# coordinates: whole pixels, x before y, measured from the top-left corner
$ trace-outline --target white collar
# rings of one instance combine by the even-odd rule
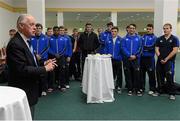
[[[116,40],[117,38],[117,36],[112,39]]]

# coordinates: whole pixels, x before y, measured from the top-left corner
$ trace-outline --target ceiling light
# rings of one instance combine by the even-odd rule
[[[80,28],[79,27],[79,31],[82,31],[84,29]]]

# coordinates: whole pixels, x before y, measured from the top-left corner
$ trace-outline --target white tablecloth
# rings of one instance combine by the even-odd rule
[[[110,57],[98,56],[88,56],[85,61],[83,76],[82,84],[83,88],[82,89],[83,93],[87,94],[87,103],[97,103],[110,102],[114,101],[114,93],[113,95],[114,84],[113,75],[111,58]]]
[[[17,88],[4,86],[0,86],[0,120],[22,120],[26,121],[28,120],[32,120],[31,115],[30,109],[29,106],[25,92],[22,90]]]

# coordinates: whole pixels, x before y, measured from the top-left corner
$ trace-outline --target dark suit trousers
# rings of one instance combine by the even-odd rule
[[[134,91],[139,91],[140,89],[141,82],[140,79],[140,66],[139,61],[138,59],[131,61],[130,62],[127,58],[126,60],[123,60],[123,64],[125,77],[127,85],[128,91],[133,91],[134,88],[136,90]]]
[[[115,80],[117,77],[116,84],[116,89],[118,87],[122,88],[122,61],[112,59],[113,71],[113,75]]]
[[[157,79],[158,85],[158,89],[160,93],[164,90],[167,90],[167,94],[168,93],[171,95],[175,95],[174,79],[173,75],[174,77],[174,62],[170,61],[166,62],[165,64],[161,64],[160,60],[158,60],[157,63],[156,67]],[[165,81],[166,78],[166,83]]]

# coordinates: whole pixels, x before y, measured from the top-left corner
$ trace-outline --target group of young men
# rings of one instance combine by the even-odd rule
[[[122,39],[118,34],[119,30],[112,22],[107,24],[108,29],[98,35],[93,30],[91,22],[85,25],[85,31],[78,35],[78,30],[74,28],[72,36],[67,35],[67,30],[62,26],[58,27],[54,25],[53,30],[53,34],[51,28],[48,29],[47,36],[41,33],[43,28],[41,24],[36,24],[35,18],[31,15],[23,14],[17,18],[17,32],[11,32],[15,34],[8,43],[6,51],[7,54],[6,61],[8,68],[8,85],[22,89],[26,92],[32,115],[32,119],[34,116],[35,105],[37,104],[39,95],[39,84],[41,86],[45,96],[47,91],[51,92],[53,89],[52,84],[54,80],[56,80],[61,91],[65,91],[69,86],[69,77],[73,75],[77,79],[80,77],[86,55],[95,53],[108,54],[112,54],[112,62],[114,78],[116,82],[115,86],[118,93],[121,93],[122,87],[122,69],[124,69],[125,81],[129,96],[133,94],[133,92],[139,96],[142,96],[145,90],[146,74],[147,71],[149,78],[149,94],[153,96],[158,96],[158,94],[165,93],[169,94],[171,100],[175,100],[175,95],[177,88],[180,90],[180,85],[175,84],[175,61],[179,46],[179,41],[177,37],[171,34],[172,30],[172,25],[168,23],[163,25],[164,35],[157,37],[153,34],[153,24],[147,24],[147,34],[141,37],[136,32],[136,24],[131,24],[126,27],[127,33]],[[155,65],[155,52],[157,57],[156,67]],[[82,67],[80,69],[80,56],[81,58]],[[50,83],[46,83],[49,79]]]
[[[163,27],[164,33],[165,34],[159,37],[156,37],[153,32],[153,25],[148,23],[147,28],[147,34],[141,36],[136,33],[136,24],[129,24],[126,29],[127,33],[122,39],[118,34],[120,29],[116,26],[113,26],[112,21],[107,24],[107,30],[100,32],[98,36],[93,30],[92,24],[88,22],[85,26],[85,31],[79,34],[77,29],[74,29],[72,36],[68,35],[66,27],[60,26],[61,27],[55,26],[52,28],[48,28],[46,35],[42,33],[43,27],[40,23],[36,24],[36,32],[35,36],[31,37],[31,42],[33,49],[33,51],[36,56],[37,60],[40,65],[44,65],[47,60],[55,58],[57,61],[57,66],[55,70],[47,73],[41,77],[41,84],[42,95],[46,95],[46,91],[51,92],[53,89],[53,85],[54,81],[56,81],[60,90],[63,91],[70,87],[69,84],[70,77],[74,76],[76,81],[77,79],[81,80],[81,74],[83,71],[83,66],[86,58],[88,54],[98,53],[103,54],[112,54],[112,62],[114,79],[116,83],[115,86],[117,92],[122,94],[123,71],[124,69],[125,80],[126,84],[125,85],[128,90],[128,96],[133,95],[134,92],[138,96],[142,96],[145,90],[146,72],[147,72],[149,79],[149,90],[148,94],[154,96],[158,96],[158,94],[166,92],[170,95],[170,99],[175,99],[174,78],[175,60],[179,45],[179,41],[177,37],[171,34],[172,28],[172,24],[166,23]],[[155,63],[155,54],[156,52],[157,59],[156,66]]]
[[[127,33],[122,39],[118,34],[119,30],[118,27],[113,26],[113,22],[107,23],[107,30],[99,35],[99,39],[101,44],[99,51],[102,54],[112,54],[112,63],[113,67],[114,79],[116,82],[116,89],[118,93],[121,93],[122,85],[122,68],[124,69],[124,73],[125,77],[126,87],[128,90],[128,95],[130,96],[134,93],[138,96],[142,96],[145,89],[146,75],[146,71],[149,77],[149,90],[148,94],[154,96],[158,96],[158,94],[165,93],[169,94],[171,100],[175,100],[175,93],[174,74],[176,53],[178,52],[179,45],[179,41],[177,37],[171,34],[172,30],[172,25],[168,23],[164,24],[163,29],[165,34],[159,37],[156,37],[153,32],[153,25],[148,23],[147,28],[147,33],[141,37],[136,32],[136,24],[131,24],[126,27]],[[156,67],[155,65],[155,52],[156,54],[157,58]]]
[[[41,24],[36,24],[36,31],[35,36],[31,37],[31,43],[33,47],[33,50],[36,55],[38,62],[39,60],[40,65],[43,65],[45,61],[46,61],[49,59],[53,59],[55,58],[57,62],[56,62],[58,66],[56,67],[54,71],[48,73],[41,78],[41,84],[42,95],[46,96],[46,91],[51,92],[53,89],[53,84],[55,81],[58,85],[58,87],[61,91],[65,91],[67,87],[68,89],[69,87],[69,67],[70,59],[72,55],[72,45],[71,38],[65,33],[65,29],[63,26],[57,27],[59,26],[54,26],[53,29],[53,33],[50,33],[50,36],[47,36],[42,33],[42,30],[43,28]]]

